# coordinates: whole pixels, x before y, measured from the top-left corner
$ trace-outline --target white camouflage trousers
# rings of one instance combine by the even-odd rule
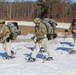
[[[3,47],[5,51],[6,51],[8,56],[9,56],[13,55],[11,53],[11,48],[10,50],[11,45],[11,41],[7,42],[6,40],[3,44]]]
[[[41,46],[45,48],[44,49],[47,53],[49,58],[50,56],[51,58],[51,56],[50,52],[51,54],[50,50],[51,51],[49,43],[47,38],[45,38],[40,42],[42,43],[35,43],[35,47],[33,52],[32,53],[32,58],[36,58],[36,57],[39,52],[40,48],[40,44],[43,45]]]
[[[76,51],[76,35],[73,35],[74,43],[73,50]]]

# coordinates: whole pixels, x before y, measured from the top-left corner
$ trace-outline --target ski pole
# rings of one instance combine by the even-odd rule
[[[64,47],[64,44],[66,36],[66,31],[64,34],[63,42],[63,46],[61,47]]]
[[[41,53],[39,49],[39,53],[43,54],[42,55],[42,63],[46,62],[45,61],[45,58],[44,60],[45,56],[41,50]],[[38,43],[39,47],[40,50],[41,48],[41,47],[40,43]],[[34,43],[36,43],[36,39],[32,41],[34,41]]]
[[[64,46],[64,44],[66,36],[66,32],[65,31],[63,40],[62,49]],[[62,51],[61,49],[61,53],[62,55]]]

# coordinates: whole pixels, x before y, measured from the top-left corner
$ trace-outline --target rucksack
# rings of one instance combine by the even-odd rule
[[[18,24],[17,22],[8,22],[7,25],[10,31],[13,38],[11,39],[14,39],[19,35],[21,34],[21,30],[20,32]]]
[[[57,25],[56,21],[52,19],[48,18],[44,18],[43,22],[47,27],[49,22],[50,26],[53,28],[53,32],[54,31]]]
[[[56,38],[57,37],[57,33],[56,35],[55,31],[57,23],[52,19],[48,18],[44,18],[43,22],[46,27],[47,31],[47,37],[50,41],[51,38]],[[50,38],[50,36],[51,36],[51,37]]]
[[[71,26],[72,24],[72,26],[76,26],[76,19],[73,19]]]
[[[71,25],[69,29],[71,30],[72,34],[74,34],[74,32],[76,35],[76,32],[75,32],[76,30],[76,20],[75,17],[72,21]]]

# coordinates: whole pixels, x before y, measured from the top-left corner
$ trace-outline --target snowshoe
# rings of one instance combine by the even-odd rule
[[[6,56],[8,57],[3,57],[3,59],[12,59],[16,57],[11,56]]]
[[[14,55],[15,54],[14,51],[11,51],[11,54]]]
[[[5,57],[5,59],[12,59],[14,57],[10,56],[6,56],[8,57]]]
[[[44,57],[44,60],[48,61],[53,60],[53,57],[47,57],[49,58]]]
[[[75,54],[76,52],[76,51],[72,50],[68,53],[71,54]]]
[[[34,58],[24,58],[28,61],[26,62],[35,62],[36,59]]]

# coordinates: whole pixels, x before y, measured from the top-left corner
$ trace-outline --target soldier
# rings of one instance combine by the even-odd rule
[[[74,41],[74,45],[73,49],[69,51],[69,54],[75,54],[76,52],[76,19],[75,17],[72,21],[72,23],[69,28],[68,31],[66,28],[65,32],[71,32],[73,36]]]
[[[3,45],[4,50],[6,50],[7,54],[6,60],[7,59],[12,59],[12,55],[15,53],[10,49],[11,43],[11,38],[10,40],[11,34],[9,28],[8,28],[6,24],[5,26],[5,21],[4,20],[0,20],[0,34],[1,42]]]
[[[28,58],[28,61],[30,61],[34,62],[36,59],[36,57],[40,49],[40,43],[42,46],[42,48],[43,46],[46,52],[47,52],[48,56],[47,58],[45,57],[47,60],[52,60],[53,58],[50,53],[51,51],[47,37],[47,32],[46,27],[42,22],[40,18],[36,18],[34,19],[35,27],[35,36],[34,36],[30,39],[34,40],[36,37],[34,52],[33,50],[31,58]]]
[[[44,25],[45,24],[47,28],[47,36],[48,40],[53,39],[51,38],[56,38],[57,36],[56,32],[54,31],[56,31],[56,27],[57,23],[52,19],[48,18],[44,18],[43,21]]]

